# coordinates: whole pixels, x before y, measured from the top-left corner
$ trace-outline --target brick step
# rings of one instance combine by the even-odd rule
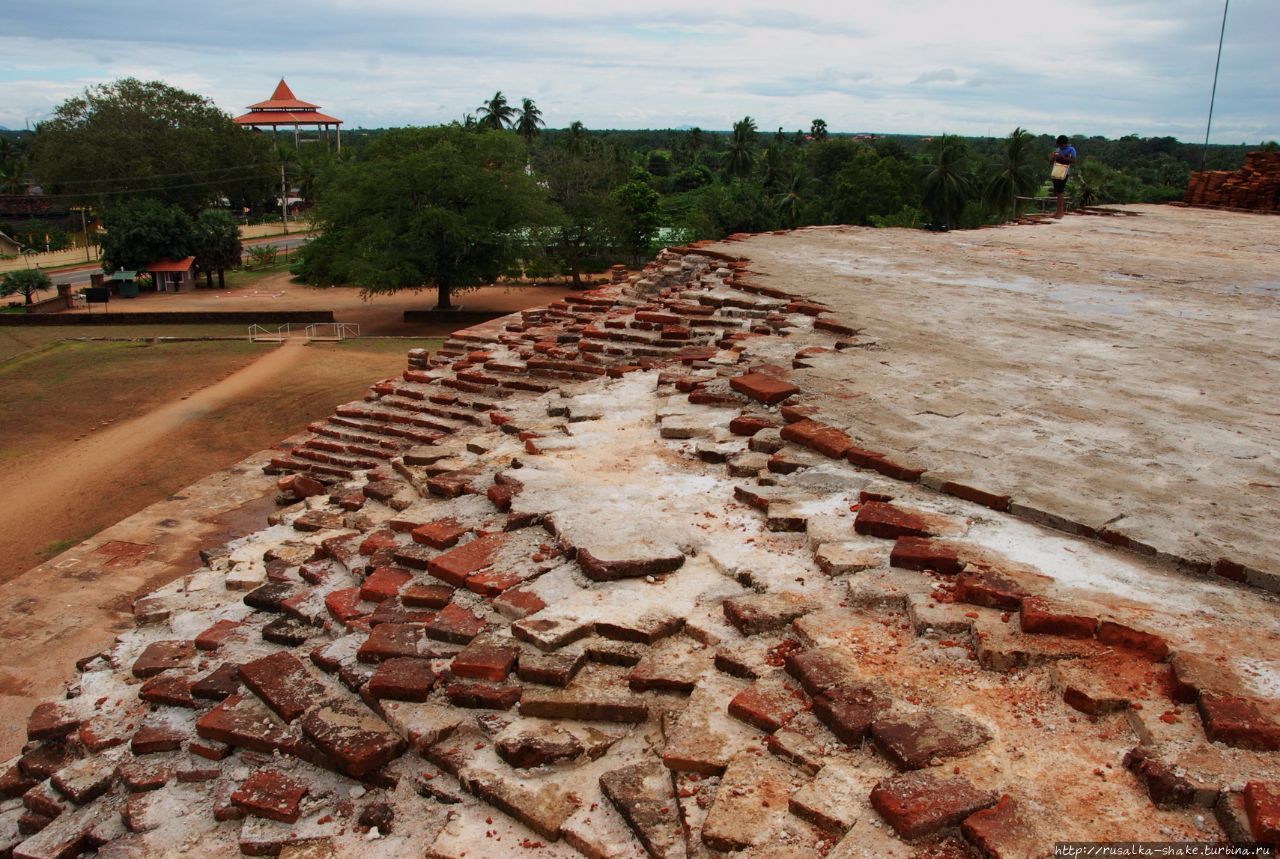
[[[308,425],[308,431],[321,436],[365,446],[381,448],[389,451],[396,452],[406,449],[412,445],[410,441],[377,433],[363,432],[324,421],[317,421]]]
[[[290,457],[273,457],[270,461],[269,468],[281,472],[316,473],[332,475],[347,479],[354,477],[355,470],[311,461],[295,459]]]
[[[339,414],[343,416],[355,417],[387,424],[409,425],[436,431],[443,435],[451,434],[462,425],[435,416],[419,414],[415,409],[416,401],[399,401],[394,398],[384,398],[376,403],[368,404],[364,411],[355,411],[350,404],[339,407]]]
[[[342,442],[321,436],[317,436],[307,440],[301,447],[313,450],[372,459],[380,459],[387,460],[396,455],[398,451],[384,449],[376,446],[371,446]]]
[[[418,444],[435,444],[447,435],[441,432],[414,428],[410,426],[394,425],[384,422],[365,420],[359,418],[334,415],[328,419],[329,424],[345,427],[349,427],[366,432],[402,438]]]
[[[503,373],[485,373],[499,388],[507,394],[520,391],[535,393],[544,393],[555,390],[557,386],[535,381],[523,375],[519,375]]]
[[[383,397],[378,404],[389,406],[405,412],[411,413],[414,417],[410,422],[417,426],[423,426],[448,433],[453,433],[470,423],[477,424],[481,421],[474,416],[468,414],[468,420],[464,421],[436,414],[440,407],[418,400],[406,399],[392,395]]]
[[[293,449],[292,454],[295,458],[308,460],[350,471],[365,470],[376,468],[379,464],[377,460],[367,458],[359,459],[308,447],[304,445]]]

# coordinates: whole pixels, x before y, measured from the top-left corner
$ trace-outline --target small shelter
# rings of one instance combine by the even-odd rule
[[[119,270],[108,276],[105,280],[113,292],[118,294],[123,298],[136,298],[139,294],[139,289],[136,279],[137,271]]]
[[[191,256],[181,259],[162,259],[143,267],[142,271],[151,273],[157,292],[179,292],[186,288],[195,288],[196,280],[194,271],[195,265],[195,256]]]
[[[249,106],[249,113],[233,118],[236,124],[251,127],[271,127],[274,137],[280,126],[293,126],[295,147],[299,139],[299,128],[303,126],[315,126],[321,140],[328,146],[331,130],[336,134],[336,151],[341,152],[341,120],[319,112],[319,106],[297,99],[282,77],[270,99]]]
[[[0,231],[0,256],[16,256],[21,252],[22,248],[21,244],[9,236]]]

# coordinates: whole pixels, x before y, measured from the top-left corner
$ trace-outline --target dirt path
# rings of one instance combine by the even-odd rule
[[[189,395],[120,422],[44,456],[15,461],[0,474],[0,496],[7,500],[0,508],[0,557],[16,557],[30,552],[33,533],[82,533],[76,522],[106,494],[136,477],[137,465],[154,447],[163,445],[188,425],[259,389],[276,383],[305,356],[303,340],[290,340],[222,380]],[[45,527],[60,522],[62,527]]]

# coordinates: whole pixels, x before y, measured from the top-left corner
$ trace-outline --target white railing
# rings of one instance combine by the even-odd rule
[[[291,327],[288,322],[273,331],[256,324],[250,326],[249,331],[249,340],[252,342],[282,342],[289,338],[291,334]]]
[[[359,325],[355,323],[315,323],[307,326],[306,331],[306,337],[308,341],[339,342],[345,339],[360,336]]]

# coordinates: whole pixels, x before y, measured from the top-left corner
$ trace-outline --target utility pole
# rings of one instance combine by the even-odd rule
[[[87,229],[87,222],[85,214],[85,208],[80,206],[80,212],[82,223],[82,228],[84,239],[84,244],[87,262],[91,262],[89,247],[89,239]]]
[[[281,202],[283,230],[284,234],[288,235],[287,196],[287,189],[285,175],[285,164],[283,159],[280,164],[281,188]]]
[[[1224,0],[1224,8],[1218,49],[1209,109],[1205,140],[1200,170],[1204,170],[1206,165],[1213,110],[1216,97],[1216,88],[1218,79],[1227,15],[1230,0]]]

